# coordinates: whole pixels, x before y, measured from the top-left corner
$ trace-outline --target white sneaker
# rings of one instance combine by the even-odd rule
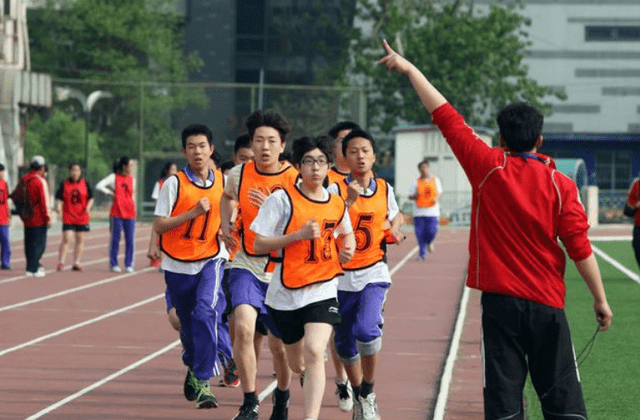
[[[134,268],[132,267],[126,267],[126,271],[127,273],[131,273],[134,272]]]
[[[376,395],[372,392],[365,398],[359,397],[360,402],[362,406],[362,420],[379,420],[380,418],[376,401]]]
[[[435,248],[433,243],[429,243],[427,246],[428,251],[431,253],[433,253]]]
[[[38,271],[34,273],[33,274],[34,277],[44,277],[46,273],[45,273],[44,269],[38,269]]]
[[[120,267],[118,266],[113,266],[110,268],[111,272],[120,273],[122,271]]]
[[[35,275],[35,273],[33,272],[26,271],[25,274],[26,277],[34,277]]]
[[[340,383],[336,382],[336,389],[335,393],[337,400],[337,404],[341,411],[346,412],[352,410],[354,404],[353,401],[353,391],[348,379],[346,383]]]
[[[43,276],[46,272],[44,268],[45,267],[40,266],[39,265],[39,269],[38,267],[37,273],[43,273]]]

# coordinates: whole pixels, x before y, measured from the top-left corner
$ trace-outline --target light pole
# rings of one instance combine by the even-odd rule
[[[92,108],[99,99],[113,97],[113,95],[109,92],[99,90],[90,93],[88,97],[82,92],[76,89],[65,87],[57,87],[56,92],[59,100],[64,100],[74,98],[78,100],[82,105],[85,122],[85,161],[84,163],[85,171],[88,175],[89,159],[89,119]]]

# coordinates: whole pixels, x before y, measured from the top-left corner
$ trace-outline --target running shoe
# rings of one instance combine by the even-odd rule
[[[360,398],[354,398],[353,411],[352,416],[352,420],[363,420],[363,414],[362,399]]]
[[[189,401],[194,401],[197,396],[197,390],[198,384],[196,379],[191,368],[188,368],[184,383],[183,390],[185,398]]]
[[[273,394],[273,408],[272,413],[269,420],[288,420],[288,414],[289,398],[283,403],[276,404],[275,399],[275,394]]]
[[[195,407],[199,409],[205,409],[214,408],[218,407],[218,402],[216,398],[212,392],[210,388],[210,384],[208,382],[205,384],[197,384],[197,391]]]
[[[128,273],[132,273],[134,272],[134,268],[132,267],[126,267],[126,272]]]
[[[12,270],[12,267],[9,265],[2,265],[0,268],[2,270]]]
[[[337,404],[341,411],[346,412],[352,410],[354,404],[353,399],[353,391],[351,386],[348,380],[344,383],[340,383],[336,382],[336,389],[335,393],[337,400]]]
[[[118,266],[112,266],[110,269],[111,272],[120,273],[122,271],[120,267]]]
[[[429,243],[427,246],[428,251],[433,254],[435,247],[433,243]]]
[[[57,266],[57,271],[62,271],[63,269],[63,264],[61,263],[60,262]]]
[[[81,272],[82,270],[80,266],[76,264],[72,266],[72,271],[76,271]]]
[[[365,398],[360,396],[359,398],[362,409],[362,420],[379,420],[380,418],[376,401],[376,395],[372,392]]]
[[[239,413],[231,420],[258,420],[259,406],[258,404],[244,403],[240,408]]]
[[[234,359],[230,359],[227,365],[224,370],[223,381],[224,386],[233,388],[237,388],[240,384],[239,374],[236,363],[235,363]]]

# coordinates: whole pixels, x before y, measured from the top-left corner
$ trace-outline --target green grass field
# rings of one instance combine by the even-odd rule
[[[612,324],[609,330],[597,335],[593,349],[579,369],[586,403],[590,419],[601,420],[626,419],[640,419],[640,332],[640,285],[607,262],[598,257],[600,268],[609,303],[614,314]],[[566,273],[567,293],[566,311],[571,327],[576,354],[580,353],[596,330],[595,316],[592,309],[593,299],[572,262],[569,260]],[[611,257],[635,273],[639,272],[630,241],[622,242],[594,242],[593,245],[599,248]],[[543,419],[535,391],[529,381],[525,389],[525,396],[527,408],[527,418],[531,420]]]

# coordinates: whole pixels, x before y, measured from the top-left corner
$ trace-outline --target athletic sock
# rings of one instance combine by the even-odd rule
[[[372,382],[367,382],[363,380],[360,386],[360,395],[362,398],[366,398],[373,391],[373,387],[374,383]]]
[[[288,402],[290,397],[290,392],[288,389],[283,391],[278,388],[277,387],[274,391],[274,405],[287,405]]]
[[[354,396],[355,399],[357,400],[360,395],[360,392],[361,386],[356,386],[352,384],[352,388]]]
[[[258,405],[258,400],[255,391],[254,392],[250,392],[244,393],[244,404]]]

